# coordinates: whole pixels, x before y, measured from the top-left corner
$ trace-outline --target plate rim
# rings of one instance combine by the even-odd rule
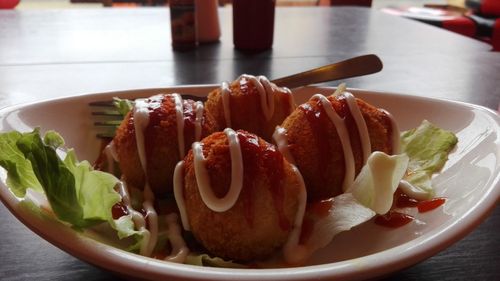
[[[92,251],[104,260],[108,254],[115,255],[122,251],[128,263],[131,258],[139,259],[156,268],[154,276],[148,277],[172,277],[186,279],[198,278],[204,280],[209,279],[232,280],[235,274],[244,273],[244,280],[257,280],[261,278],[272,278],[288,280],[304,280],[312,277],[323,278],[335,276],[345,278],[366,278],[378,276],[399,270],[432,256],[463,238],[485,220],[495,208],[500,198],[500,174],[491,180],[487,190],[470,210],[464,213],[460,220],[456,220],[445,228],[434,229],[424,235],[411,240],[398,246],[358,258],[338,262],[300,267],[279,269],[239,269],[211,268],[167,263],[124,251],[75,233],[79,244],[93,243],[97,246]],[[114,270],[111,265],[120,266],[120,261],[110,260],[108,267],[98,263],[88,255],[83,255],[74,249],[69,249],[56,239],[52,239],[42,230],[28,223],[26,217],[15,211],[21,201],[11,193],[2,180],[0,192],[0,199],[13,215],[33,232],[60,249],[84,261],[118,274],[123,274],[123,271]],[[155,91],[171,91],[177,89],[202,88],[210,88],[217,87],[217,84],[205,84],[201,85],[187,85],[159,88],[134,89],[72,95],[11,105],[0,109],[0,119],[3,119],[5,114],[27,107],[82,98],[88,98],[118,94],[130,94]],[[433,102],[441,102],[450,103],[467,108],[479,110],[492,117],[496,122],[496,132],[500,131],[499,127],[500,119],[497,112],[483,106],[464,102],[444,99],[389,92],[350,88],[353,93],[370,94],[415,99]],[[361,271],[353,265],[353,261],[362,259],[368,262]],[[143,274],[136,274],[140,271],[148,272],[140,267],[141,263],[136,263],[137,271],[127,273],[133,276],[145,278]],[[418,239],[422,240],[418,246],[422,248],[411,251],[416,246],[408,248],[407,244]],[[371,259],[375,261],[382,252],[387,256],[384,262],[370,263]],[[458,224],[464,217],[473,220],[464,226]],[[309,86],[308,88],[335,90],[335,87]],[[444,234],[451,231],[455,234],[451,238]],[[193,277],[189,272],[203,275]],[[17,206],[11,205],[17,200]],[[99,248],[104,250],[99,254]],[[406,251],[399,251],[404,247]]]

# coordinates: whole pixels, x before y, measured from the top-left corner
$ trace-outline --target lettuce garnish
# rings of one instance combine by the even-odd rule
[[[392,205],[393,201],[393,195],[405,173],[409,162],[409,158],[406,154],[392,155],[388,155],[380,151],[376,151],[371,154],[349,190],[358,201],[378,214],[384,214],[388,212]]]
[[[111,207],[122,199],[120,195],[113,189],[119,180],[110,174],[93,170],[90,164],[86,161],[78,162],[73,150],[68,151],[63,162],[59,157],[56,150],[65,143],[60,135],[52,131],[46,133],[43,141],[38,128],[32,132],[26,133],[12,132],[0,134],[0,146],[8,151],[0,156],[0,165],[6,169],[8,174],[8,185],[16,196],[24,197],[27,188],[32,188],[37,191],[43,190],[55,214],[59,219],[79,228],[88,227],[112,219]]]
[[[449,152],[452,150],[458,141],[457,137],[451,132],[439,128],[428,121],[424,120],[419,127],[406,131],[401,134],[401,145],[402,151],[408,155],[410,159],[406,176],[403,178],[407,181],[415,188],[414,192],[418,192],[423,193],[425,198],[417,198],[420,199],[428,199],[434,197],[434,191],[431,182],[431,178],[432,174],[439,171],[447,161]]]
[[[127,99],[123,99],[116,97],[114,97],[113,100],[113,104],[114,106],[120,114],[124,117],[133,109],[134,103],[132,100]]]
[[[31,163],[18,148],[16,144],[23,136],[20,132],[12,131],[13,132],[2,133],[0,136],[0,166],[4,167],[8,172],[6,183],[15,196],[20,197],[25,197],[26,189],[29,187],[39,192],[43,192],[43,189],[35,174]]]

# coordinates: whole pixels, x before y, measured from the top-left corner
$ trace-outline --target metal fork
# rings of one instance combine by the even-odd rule
[[[342,79],[371,74],[378,72],[383,68],[381,60],[375,55],[371,54],[356,57],[339,62],[327,65],[296,74],[273,80],[272,82],[281,87],[295,88],[312,84]],[[99,138],[113,138],[116,129],[119,125],[124,117],[115,107],[113,101],[99,101],[88,103],[92,108],[92,117],[99,119],[94,122],[94,126],[99,129],[96,135]],[[206,101],[206,96],[203,97],[186,94],[182,94],[184,99],[190,99],[202,101]]]

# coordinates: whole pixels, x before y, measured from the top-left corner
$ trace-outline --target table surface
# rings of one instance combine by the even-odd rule
[[[373,75],[345,80],[349,87],[458,100],[497,109],[500,101],[500,89],[498,81],[500,70],[500,54],[490,52],[490,47],[483,43],[421,23],[388,15],[366,8],[343,7],[327,8],[277,8],[274,49],[256,54],[245,54],[234,49],[232,42],[232,15],[229,7],[219,10],[222,33],[221,42],[199,46],[196,50],[185,53],[172,52],[171,46],[168,8],[24,11],[0,11],[0,108],[14,104],[36,100],[87,93],[129,89],[163,87],[182,84],[205,84],[234,79],[242,73],[261,74],[270,77],[279,77],[362,54],[373,53],[379,55],[385,65],[383,71]],[[0,203],[0,280],[106,280],[118,277],[80,261],[53,246],[30,231]],[[500,280],[500,243],[498,237],[500,226],[500,208],[496,209],[480,226],[463,239],[437,255],[409,268],[387,276],[388,280]],[[337,85],[337,81],[323,85]]]

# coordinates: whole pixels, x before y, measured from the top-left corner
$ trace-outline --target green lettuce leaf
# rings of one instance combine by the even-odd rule
[[[454,147],[458,141],[457,137],[451,132],[439,128],[426,120],[424,120],[419,127],[406,131],[401,134],[401,150],[408,155],[410,159],[408,166],[408,171],[404,179],[412,185],[414,189],[414,193],[424,194],[423,198],[417,199],[427,199],[433,197],[434,193],[431,183],[431,178],[432,174],[439,171],[444,165],[448,158],[448,154]]]
[[[21,198],[25,196],[26,190],[29,187],[39,192],[43,191],[42,187],[35,174],[30,161],[24,157],[24,154],[20,151],[16,145],[23,135],[19,132],[14,131],[0,134],[0,165],[6,169],[7,173],[7,178],[6,183],[14,195]]]
[[[121,99],[117,97],[114,97],[113,100],[113,104],[120,114],[125,117],[129,111],[130,111],[133,109],[134,103],[133,101],[126,99]]]
[[[90,163],[86,161],[78,162],[74,150],[69,150],[64,160],[66,166],[74,176],[75,182],[75,190],[77,195],[78,203],[81,207],[83,211],[83,219],[90,222],[94,221],[99,222],[112,220],[112,207],[121,200],[121,197],[114,189],[119,180],[112,175],[101,171],[94,171]]]
[[[134,252],[138,253],[142,244],[142,239],[143,241],[145,230],[136,230],[133,220],[131,215],[126,215],[119,218],[115,220],[110,220],[109,223],[112,228],[116,230],[118,236],[120,240],[125,238],[132,237],[134,242],[126,249],[127,251]]]
[[[116,230],[119,238],[134,237],[134,243],[129,249],[133,251],[138,249],[143,238],[143,231],[136,231],[131,215],[123,216],[115,220],[112,216],[112,207],[121,200],[121,196],[114,189],[119,180],[111,174],[94,170],[89,162],[85,161],[78,162],[75,152],[71,149],[67,151],[63,161],[58,155],[56,150],[64,144],[64,139],[57,133],[53,131],[48,131],[42,139],[38,128],[28,134],[14,131],[0,134],[0,148],[3,152],[0,156],[0,165],[7,170],[7,185],[17,197],[25,198],[27,189],[31,188],[46,197],[52,210],[58,219],[68,223],[77,228],[89,227],[102,222],[108,222],[111,227]]]
[[[60,219],[78,228],[90,226],[100,222],[112,220],[112,206],[120,201],[120,195],[113,189],[119,180],[110,174],[93,170],[88,161],[78,162],[72,149],[68,152],[63,162],[57,154],[57,148],[65,143],[62,137],[55,132],[47,132],[43,141],[38,128],[32,132],[26,133],[12,132],[0,134],[0,145],[8,153],[2,153],[0,160],[0,165],[8,171],[8,179],[7,183],[16,196],[24,197],[27,188],[32,188],[37,191],[44,192],[56,216]]]

